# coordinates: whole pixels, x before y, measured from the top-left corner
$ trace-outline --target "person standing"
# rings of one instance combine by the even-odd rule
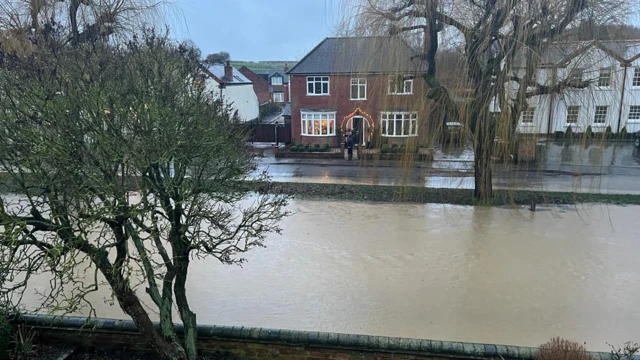
[[[348,160],[352,160],[353,156],[353,149],[354,143],[352,135],[350,131],[347,135],[346,144],[348,156]]]

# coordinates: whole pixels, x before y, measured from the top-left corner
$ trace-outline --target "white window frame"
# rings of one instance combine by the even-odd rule
[[[388,95],[413,95],[413,76],[409,75],[390,75],[389,78]],[[399,83],[395,78],[400,76],[404,77],[403,78],[402,87],[402,92],[398,92],[397,86]]]
[[[595,107],[595,108],[593,120],[593,125],[596,126],[603,126],[606,124],[608,113],[609,106],[605,105],[599,105]],[[599,118],[602,117],[603,121],[602,122],[598,122],[595,120]]]
[[[570,86],[578,86],[582,84],[584,77],[584,73],[585,69],[581,68],[575,68],[570,71],[569,76],[568,82]]]
[[[635,67],[632,79],[632,87],[640,87],[640,67]]]
[[[418,136],[418,129],[419,125],[418,120],[418,112],[399,112],[387,111],[381,113],[380,119],[381,123],[381,133],[382,137],[388,137],[405,138]],[[404,131],[405,124],[409,124],[409,128],[406,135]],[[397,129],[398,120],[400,123],[400,130]],[[393,135],[388,131],[393,127]],[[401,119],[398,119],[397,116],[401,116]]]
[[[536,108],[531,106],[529,106],[526,110],[522,112],[521,117],[521,124],[525,126],[531,126],[535,124],[535,112]]]
[[[275,76],[271,78],[271,84],[274,85],[283,85],[283,78],[280,76]]]
[[[367,100],[367,78],[352,78],[350,82],[350,100]],[[357,94],[357,96],[353,98],[354,90],[354,86]]]
[[[597,86],[603,88],[607,88],[611,87],[613,71],[611,67],[604,67],[599,69],[598,80]],[[603,74],[608,74],[608,76],[603,78]]]
[[[631,105],[629,108],[629,113],[627,122],[630,123],[640,123],[640,105]]]
[[[330,96],[330,76],[307,76],[307,96]],[[313,83],[314,91],[313,93],[309,93],[309,85]],[[315,93],[316,86],[320,85],[320,93]],[[326,92],[323,91],[326,83]]]
[[[320,137],[328,137],[336,135],[336,112],[323,112],[301,111],[301,136]],[[322,134],[322,121],[327,121],[327,134]],[[316,134],[316,129],[318,130],[318,134]],[[332,122],[334,126],[330,126]]]
[[[567,111],[565,120],[565,124],[568,126],[570,125],[574,125],[578,124],[579,121],[580,107],[579,105],[571,105],[567,106]],[[572,119],[575,115],[575,121],[569,121],[571,116]],[[571,110],[575,110],[575,113],[571,112]]]
[[[284,102],[284,93],[282,92],[274,92],[273,95],[273,101],[277,103],[281,103]],[[279,100],[277,99],[277,95],[281,95],[278,97],[282,98]]]

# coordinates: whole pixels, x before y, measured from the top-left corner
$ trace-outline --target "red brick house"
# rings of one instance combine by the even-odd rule
[[[415,53],[405,41],[397,37],[344,37],[340,38],[326,38],[292,68],[288,71],[291,95],[291,111],[292,139],[298,143],[339,145],[348,131],[355,131],[360,145],[365,145],[373,140],[374,136],[380,136],[384,142],[399,142],[417,140],[425,114],[425,97],[426,85],[421,76],[423,67],[420,61],[414,58]]]
[[[258,70],[254,72],[261,76],[269,85],[269,89],[271,101],[279,105],[284,106],[289,100],[289,77],[286,72],[289,70],[286,62],[283,70]]]
[[[243,66],[238,70],[252,82],[254,90],[258,98],[259,104],[262,105],[271,101],[270,86],[268,82],[261,76],[257,74],[245,66]]]

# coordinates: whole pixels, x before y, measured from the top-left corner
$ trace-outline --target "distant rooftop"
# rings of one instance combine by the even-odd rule
[[[208,70],[225,84],[227,85],[242,84],[251,84],[252,82],[237,69],[234,66],[233,71],[233,78],[227,78],[225,75],[225,69],[224,71],[225,66],[221,64],[215,64],[208,67]]]
[[[289,70],[287,74],[324,74],[347,73],[379,73],[402,72],[412,72],[421,71],[423,67],[420,61],[411,59],[416,53],[402,38],[386,36],[384,37],[336,37],[326,38],[293,67]]]

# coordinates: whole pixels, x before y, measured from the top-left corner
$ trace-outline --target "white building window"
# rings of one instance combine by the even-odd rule
[[[525,124],[533,124],[534,121],[535,107],[529,107],[524,111],[522,113],[522,123]]]
[[[632,105],[630,107],[628,119],[629,122],[640,122],[640,105]]]
[[[281,92],[274,92],[273,95],[273,101],[277,103],[281,103],[284,102],[284,94]]]
[[[366,100],[367,82],[366,78],[355,78],[351,79],[351,100]]]
[[[271,78],[271,84],[274,85],[282,85],[283,83],[283,78],[279,76],[275,76]]]
[[[336,132],[336,112],[301,112],[301,134],[307,136],[335,136]]]
[[[392,75],[389,78],[389,94],[402,95],[408,95],[413,93],[413,76],[399,75],[396,76]]]
[[[608,87],[611,85],[611,81],[612,71],[610,67],[606,67],[608,68],[602,68],[599,70],[598,85],[600,87]]]
[[[636,67],[634,70],[632,85],[634,87],[640,87],[640,67]]]
[[[404,137],[417,136],[418,127],[417,112],[381,112],[381,133],[383,137]]]
[[[307,79],[307,95],[329,95],[329,76],[308,76]]]
[[[580,86],[583,82],[583,77],[584,69],[580,68],[575,68],[571,70],[569,77],[569,85],[574,86]]]
[[[578,123],[580,106],[568,106],[567,109],[566,124],[570,124],[569,125]]]
[[[596,106],[595,111],[594,120],[594,124],[605,124],[607,116],[608,110],[608,106]]]

